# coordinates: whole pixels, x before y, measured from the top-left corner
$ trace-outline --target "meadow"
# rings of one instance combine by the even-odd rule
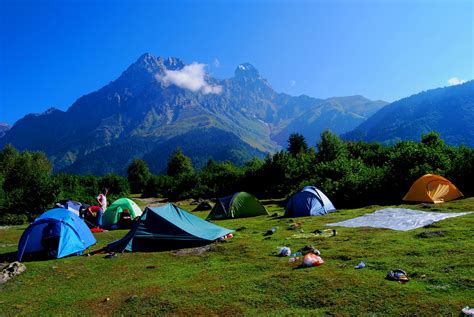
[[[237,231],[232,239],[210,245],[210,249],[202,253],[192,250],[145,253],[124,253],[112,258],[104,258],[105,254],[74,256],[56,260],[26,262],[27,272],[0,286],[0,315],[161,315],[165,316],[264,315],[372,315],[376,316],[397,315],[459,315],[462,307],[474,305],[474,232],[474,214],[444,220],[424,228],[404,232],[385,229],[337,227],[337,235],[332,237],[308,237],[288,228],[295,221],[300,222],[305,233],[327,228],[325,224],[355,217],[381,208],[379,205],[356,209],[346,209],[320,217],[306,217],[294,219],[266,216],[252,218],[214,221],[220,225]],[[278,247],[287,246],[296,251],[306,245],[312,245],[320,250],[325,263],[320,267],[301,268],[286,257],[277,257]],[[0,229],[0,258],[6,260],[16,251],[18,241],[26,225]],[[459,211],[474,211],[474,197],[437,205],[399,205],[414,209],[450,212]],[[95,234],[98,242],[86,252],[95,251],[126,234],[125,229]],[[385,280],[387,272],[400,267],[408,273],[410,280],[407,284]],[[270,214],[283,214],[282,200],[266,200],[265,204]],[[440,230],[443,235],[424,238],[420,233]],[[367,267],[358,271],[353,267],[363,260]],[[279,227],[273,235],[264,236],[266,230]],[[183,202],[180,207],[189,210],[195,207]],[[205,218],[209,212],[195,212],[200,217]]]

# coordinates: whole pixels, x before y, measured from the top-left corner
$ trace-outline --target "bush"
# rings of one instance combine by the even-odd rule
[[[434,173],[446,176],[466,195],[474,195],[474,150],[466,147],[450,147],[445,145],[437,133],[423,134],[421,142],[404,141],[391,146],[383,146],[377,143],[345,142],[336,135],[325,130],[316,148],[307,148],[303,137],[294,133],[289,141],[289,151],[283,150],[267,156],[264,160],[255,158],[242,167],[236,166],[229,162],[218,162],[211,160],[200,170],[194,171],[190,160],[178,149],[169,158],[167,175],[151,175],[143,161],[134,159],[128,170],[128,179],[111,173],[103,177],[62,174],[51,176],[51,165],[44,154],[37,152],[19,152],[9,145],[0,152],[0,213],[6,222],[15,223],[30,219],[50,208],[57,200],[69,198],[83,203],[96,204],[96,197],[103,186],[109,188],[109,201],[128,195],[132,185],[132,191],[142,191],[142,197],[167,197],[171,199],[196,198],[210,198],[226,196],[239,191],[247,191],[261,198],[283,198],[307,185],[313,185],[322,189],[338,208],[362,206],[370,204],[387,204],[398,203],[414,181],[425,173]]]
[[[92,176],[86,176],[67,174],[59,174],[54,176],[54,179],[60,191],[57,200],[62,200],[71,199],[83,203],[92,205],[97,203],[96,198],[101,188],[99,184],[100,177]]]
[[[148,166],[146,162],[140,159],[134,159],[127,169],[127,176],[130,187],[131,193],[142,193],[147,183],[147,182],[151,175]]]
[[[109,195],[114,196],[119,196],[121,197],[128,196],[130,192],[129,184],[126,178],[123,177],[115,174],[107,174],[100,179],[99,184],[100,188],[107,188],[108,190]]]
[[[31,152],[27,151],[20,153],[10,146],[6,146],[0,153],[0,162],[2,178],[2,190],[3,202],[1,208],[3,213],[16,214],[24,214],[31,216],[40,214],[53,205],[57,197],[59,191],[51,176],[52,166],[44,154],[40,152]]]
[[[174,178],[166,175],[161,175],[157,176],[152,174],[148,180],[142,194],[142,198],[155,197],[162,197],[167,196],[171,193],[175,191],[175,182]]]
[[[0,214],[0,225],[20,225],[25,224],[30,222],[30,220],[27,215],[23,214],[13,214],[7,213],[9,214]]]

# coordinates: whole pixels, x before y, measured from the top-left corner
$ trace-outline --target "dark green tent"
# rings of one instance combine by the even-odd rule
[[[151,208],[147,207],[139,219],[134,225],[132,229],[121,239],[111,243],[107,246],[107,250],[120,252],[127,251],[151,251],[168,250],[180,248],[197,246],[207,244],[231,232],[231,230],[215,225],[189,213],[172,204],[167,204],[161,207]]]
[[[257,198],[250,194],[245,192],[238,192],[233,195],[221,198],[219,198],[217,202],[211,211],[207,218],[208,219],[222,219],[235,218],[252,217],[262,215],[268,215],[268,213],[264,206],[259,202]]]

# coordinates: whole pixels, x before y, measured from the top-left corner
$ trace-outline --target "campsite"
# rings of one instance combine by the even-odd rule
[[[94,251],[123,236],[128,231],[122,230],[96,233],[97,244],[88,249],[85,255],[68,257],[57,260],[26,262],[27,272],[1,286],[2,297],[0,301],[3,315],[59,314],[64,315],[196,315],[200,316],[219,315],[362,315],[366,314],[385,315],[456,315],[473,300],[474,273],[471,261],[474,255],[474,241],[473,236],[474,214],[443,220],[427,227],[408,231],[368,228],[350,228],[336,227],[338,235],[331,237],[298,237],[300,231],[288,230],[292,222],[299,221],[305,233],[327,228],[324,224],[340,221],[365,214],[382,207],[371,206],[366,208],[340,210],[321,217],[283,218],[262,215],[250,218],[219,220],[218,225],[236,230],[233,238],[221,243],[214,243],[206,252],[180,251],[121,253],[112,258],[104,258],[104,254],[87,256],[87,252]],[[325,265],[302,269],[284,257],[277,257],[278,247],[286,246],[296,250],[308,244],[320,249]],[[474,209],[474,198],[469,198],[427,207],[421,204],[398,206],[427,211],[462,211]],[[17,243],[25,225],[0,229],[3,243],[0,256],[16,251]],[[410,281],[404,284],[384,279],[387,272],[400,267],[408,273]],[[283,216],[284,210],[280,201],[263,200],[270,215],[276,213]],[[279,227],[273,235],[267,237],[263,234],[272,227]],[[437,236],[423,238],[423,232],[442,232]],[[368,266],[361,270],[353,269],[361,260]],[[180,208],[191,210],[193,206],[184,201]],[[192,213],[205,219],[209,211]],[[135,199],[141,208],[145,206],[139,199]]]
[[[447,316],[474,317],[474,0],[308,0],[114,0],[1,0],[0,5],[0,316]]]
[[[435,132],[422,137],[422,142],[401,142],[393,146],[345,142],[327,131],[315,148],[294,151],[282,150],[261,161],[257,159],[242,167],[211,161],[200,170],[193,170],[191,160],[182,153],[170,155],[167,175],[152,175],[144,161],[135,160],[130,164],[128,177],[110,174],[101,177],[66,174],[52,175],[49,160],[39,152],[20,152],[9,145],[0,152],[0,164],[4,165],[4,211],[0,230],[0,263],[10,263],[20,258],[27,270],[0,284],[2,313],[6,315],[187,315],[366,315],[429,315],[434,311],[442,315],[452,315],[473,304],[474,270],[471,261],[474,256],[474,203],[470,164],[474,161],[474,150],[446,146]],[[111,189],[108,198],[110,204],[103,214],[102,229],[83,212],[83,207],[94,203],[94,197],[103,185]],[[55,230],[61,232],[53,245],[43,243]],[[135,218],[124,229],[124,215]],[[438,162],[429,159],[441,153],[445,159]],[[141,194],[130,194],[132,180],[135,187]],[[13,200],[20,193],[24,197],[20,202]],[[439,170],[445,178],[429,172]],[[20,213],[32,209],[35,213]],[[415,158],[406,162],[407,155]],[[243,186],[248,192],[239,191]]]

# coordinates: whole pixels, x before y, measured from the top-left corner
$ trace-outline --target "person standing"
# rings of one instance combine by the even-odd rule
[[[101,192],[97,197],[96,199],[101,209],[98,213],[96,219],[96,224],[98,227],[102,227],[102,216],[105,211],[107,207],[107,200],[106,195],[108,194],[108,190],[107,188],[103,188]]]

